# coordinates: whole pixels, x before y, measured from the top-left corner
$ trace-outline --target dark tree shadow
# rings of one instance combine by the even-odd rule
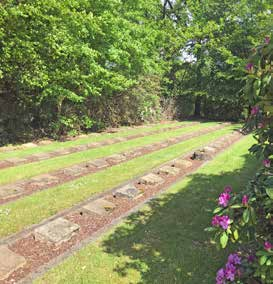
[[[115,256],[127,256],[131,260],[115,267],[115,272],[125,278],[129,270],[133,269],[139,272],[142,280],[137,283],[162,283],[166,284],[181,283],[204,283],[208,284],[215,283],[215,269],[222,265],[225,259],[226,251],[216,251],[215,247],[209,243],[209,233],[205,233],[204,230],[210,223],[212,213],[208,210],[214,208],[216,199],[225,185],[230,184],[237,190],[244,185],[255,172],[255,159],[249,155],[244,155],[244,165],[240,170],[218,174],[205,175],[197,173],[192,175],[189,183],[181,190],[164,194],[163,196],[153,200],[149,203],[149,210],[142,210],[129,216],[124,225],[118,227],[107,239],[103,241],[102,246],[104,251]]]

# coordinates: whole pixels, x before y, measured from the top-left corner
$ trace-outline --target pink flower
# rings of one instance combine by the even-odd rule
[[[265,44],[269,44],[270,42],[270,38],[271,37],[267,36],[265,38]]]
[[[245,206],[247,206],[249,199],[250,198],[246,195],[245,194],[242,198],[242,204]]]
[[[221,216],[215,215],[212,219],[212,226],[218,226],[221,218]]]
[[[225,276],[227,280],[234,281],[235,279],[236,272],[236,268],[234,264],[230,263],[227,263],[226,265],[225,272]]]
[[[228,227],[230,223],[230,221],[229,216],[223,215],[225,216],[221,216],[217,215],[212,218],[212,226],[218,226],[222,227],[222,229],[226,230]]]
[[[264,249],[268,251],[272,249],[273,247],[273,245],[269,242],[267,240],[264,244]]]
[[[246,66],[246,70],[249,72],[253,71],[254,66],[253,63],[248,63]]]
[[[227,186],[224,188],[224,192],[227,193],[231,193],[232,191],[232,187],[231,186]]]
[[[263,165],[267,168],[269,168],[271,164],[271,161],[268,159],[264,159],[263,161]]]
[[[229,201],[231,198],[230,194],[228,193],[224,193],[226,192],[222,193],[221,193],[218,199],[218,204],[221,206],[226,207],[228,205]]]
[[[224,284],[225,282],[225,270],[222,268],[218,270],[216,278],[216,284]]]
[[[241,264],[241,257],[236,253],[232,254],[230,254],[228,258],[228,263],[236,265]]]
[[[259,107],[257,106],[253,106],[251,110],[251,115],[257,115],[259,111]]]

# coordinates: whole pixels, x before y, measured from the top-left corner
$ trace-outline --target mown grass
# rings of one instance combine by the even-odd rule
[[[140,127],[133,129],[129,130],[125,128],[120,130],[116,133],[106,133],[96,134],[98,133],[88,135],[87,137],[79,138],[73,141],[60,142],[58,141],[52,143],[48,145],[42,145],[32,148],[20,149],[7,152],[0,152],[0,160],[2,160],[15,157],[22,158],[26,157],[33,154],[49,152],[74,146],[82,145],[93,142],[98,142],[109,139],[119,137],[124,137],[136,134],[145,133],[152,131],[155,131],[167,128],[168,127],[172,127],[180,125],[186,125],[192,122],[173,122],[175,123],[159,124],[149,126],[145,125],[145,127]]]
[[[141,146],[147,145],[152,143],[161,141],[171,137],[175,137],[187,133],[196,131],[206,127],[215,125],[218,123],[212,122],[183,128],[143,137],[119,143],[98,148],[96,148],[67,155],[41,161],[27,164],[20,165],[16,167],[7,168],[0,171],[0,185],[2,185],[17,181],[23,179],[30,178],[37,175],[53,171],[79,163],[110,155],[132,149]]]
[[[222,266],[225,261],[227,252],[217,250],[208,242],[209,236],[203,229],[210,224],[211,214],[208,209],[213,209],[217,197],[225,185],[232,185],[235,191],[239,191],[254,174],[260,163],[248,154],[248,149],[254,142],[253,137],[246,137],[220,155],[193,174],[170,188],[167,192],[151,202],[138,212],[131,215],[121,224],[93,244],[89,245],[35,281],[36,284],[62,283],[123,284],[137,284],[141,283],[150,284],[202,284],[215,283],[215,274],[218,268]]]
[[[112,167],[100,172],[80,178],[76,180],[42,191],[33,194],[8,204],[0,206],[0,210],[10,209],[10,214],[1,216],[0,237],[3,237],[19,231],[32,224],[38,223],[64,209],[69,208],[76,204],[97,193],[110,189],[151,169],[167,161],[186,153],[195,148],[203,145],[232,131],[234,127],[230,126],[223,129],[182,142],[166,148]]]

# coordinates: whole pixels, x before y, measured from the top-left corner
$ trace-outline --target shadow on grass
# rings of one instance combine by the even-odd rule
[[[226,251],[217,251],[209,242],[209,234],[203,231],[210,223],[212,213],[208,210],[214,208],[216,199],[225,185],[231,184],[235,190],[246,184],[249,178],[253,176],[257,167],[257,162],[249,155],[244,155],[244,166],[238,171],[219,173],[217,168],[209,175],[198,173],[191,175],[188,183],[183,185],[183,189],[177,185],[173,190],[150,202],[148,208],[129,216],[124,225],[118,227],[102,244],[103,250],[109,254],[116,256],[127,256],[131,260],[115,267],[115,271],[120,277],[124,277],[133,270],[139,272],[141,280],[136,283],[162,283],[166,284],[181,283],[203,283],[210,284],[215,283],[215,273],[225,260]]]

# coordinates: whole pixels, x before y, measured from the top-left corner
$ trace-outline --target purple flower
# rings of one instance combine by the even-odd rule
[[[222,268],[218,270],[216,278],[216,284],[224,284],[225,282],[225,270]]]
[[[265,38],[265,44],[269,44],[270,42],[270,38],[271,37],[267,36]]]
[[[230,223],[230,219],[229,216],[223,215],[225,216],[221,216],[221,218],[219,222],[219,225],[225,230],[227,229]]]
[[[228,258],[228,263],[235,265],[237,265],[241,264],[241,257],[236,253],[232,254],[230,254]]]
[[[242,204],[245,206],[247,206],[249,199],[250,198],[246,195],[243,195],[242,200]]]
[[[215,215],[212,219],[212,226],[218,226],[221,218],[221,216]]]
[[[215,215],[212,219],[212,226],[219,226],[223,228],[225,231],[228,227],[230,222],[230,220],[229,216],[223,215],[225,216],[221,216]]]
[[[236,272],[236,268],[234,264],[228,262],[226,265],[225,272],[225,276],[227,280],[234,281],[235,279]]]
[[[246,66],[246,70],[249,72],[253,71],[253,67],[254,67],[253,63],[248,63]]]
[[[230,186],[226,186],[224,189],[225,194],[226,193],[229,193],[229,195],[232,191],[232,187]]]
[[[264,244],[264,249],[268,251],[272,249],[273,247],[273,245],[269,242],[267,240]]]
[[[271,164],[271,161],[268,159],[264,159],[263,161],[263,165],[267,168],[269,168]]]
[[[218,199],[218,204],[221,206],[226,207],[228,204],[231,197],[229,193],[227,193],[223,192],[225,193],[221,193]]]
[[[251,115],[257,115],[259,111],[259,107],[257,106],[253,106],[251,110]]]

